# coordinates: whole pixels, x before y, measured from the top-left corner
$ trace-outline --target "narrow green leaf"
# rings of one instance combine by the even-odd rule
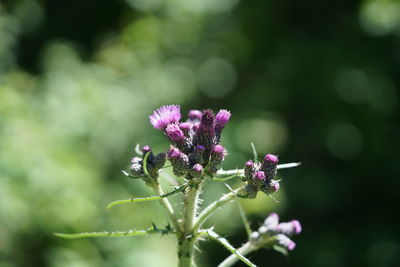
[[[147,169],[147,160],[149,155],[151,151],[148,151],[145,156],[143,160],[143,170],[146,176],[149,177],[150,177]]]
[[[275,245],[273,247],[274,250],[284,255],[284,256],[288,256],[288,252],[285,248]]]
[[[118,200],[114,201],[107,205],[107,209],[113,208],[115,206],[120,205],[137,202],[143,202],[150,201],[159,200],[163,198],[168,197],[175,194],[183,191],[188,185],[189,184],[185,183],[181,185],[174,190],[170,192],[163,195],[158,196],[154,196],[138,198],[133,198],[121,200]]]
[[[143,153],[140,148],[140,144],[138,144],[140,143],[136,144],[135,148],[135,152],[139,155],[142,156],[143,154]]]
[[[253,143],[251,143],[252,151],[253,149],[253,154],[254,162],[257,163],[258,163],[258,156],[257,152]]]
[[[252,231],[248,220],[246,215],[241,204],[240,204],[239,200],[236,199],[236,201],[239,212],[248,237],[250,237]]]
[[[94,237],[118,237],[137,236],[141,236],[149,234],[150,232],[146,230],[142,230],[138,231],[134,230],[128,230],[130,231],[123,232],[119,231],[113,232],[105,232],[107,231],[101,232],[87,232],[70,234],[62,233],[54,233],[54,235],[62,238],[71,239],[85,238]]]

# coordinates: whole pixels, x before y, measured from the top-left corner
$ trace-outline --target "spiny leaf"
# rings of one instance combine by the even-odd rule
[[[163,195],[158,196],[154,196],[138,198],[133,198],[122,200],[118,200],[114,201],[107,205],[108,210],[109,209],[114,207],[114,206],[126,204],[136,202],[143,202],[150,201],[159,200],[163,198],[168,197],[175,194],[180,192],[184,190],[188,185],[189,184],[185,183],[183,184],[172,191]]]
[[[235,174],[233,175],[225,178],[221,178],[213,177],[212,179],[215,181],[226,181],[239,176],[240,175]]]
[[[123,232],[119,231],[113,232],[105,232],[107,231],[101,232],[87,232],[71,234],[61,233],[54,233],[54,235],[62,238],[73,239],[83,238],[94,237],[118,237],[137,236],[146,235],[150,233],[149,231],[143,230],[138,231],[132,230],[128,230],[130,231]]]
[[[138,230],[132,229],[128,231],[119,231],[109,232],[105,231],[101,232],[91,232],[75,233],[71,234],[61,233],[54,233],[54,235],[62,238],[71,239],[85,238],[94,237],[118,237],[139,236],[143,236],[145,235],[159,233],[163,235],[175,232],[171,229],[160,229],[156,227],[154,223],[152,223],[152,227],[146,230]]]
[[[295,162],[297,163],[292,163],[278,164],[277,169],[291,168],[296,167],[302,165],[302,163],[300,162]]]

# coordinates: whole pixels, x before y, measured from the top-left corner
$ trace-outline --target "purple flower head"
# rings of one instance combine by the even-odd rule
[[[224,127],[229,120],[231,115],[232,114],[228,111],[224,109],[222,109],[217,113],[215,117],[216,121],[216,127],[215,127],[217,132],[221,132]]]
[[[158,129],[163,130],[168,126],[166,125],[173,123],[177,123],[181,119],[180,106],[178,105],[167,105],[161,107],[153,112],[153,114],[149,116],[150,122],[153,126],[153,127]]]
[[[192,121],[200,121],[202,117],[202,112],[199,110],[191,110],[188,115],[189,119]]]
[[[197,164],[193,165],[190,171],[190,176],[194,178],[197,177],[201,176],[203,170],[203,166],[200,164]]]
[[[221,160],[223,160],[226,155],[226,151],[224,147],[221,145],[215,145],[214,147],[213,145],[212,152],[211,150],[212,155]]]
[[[166,129],[166,134],[171,141],[176,142],[180,142],[184,140],[185,138],[185,136],[183,132],[178,125],[179,124],[174,123],[173,124],[169,124]]]
[[[179,149],[172,146],[171,146],[167,153],[168,158],[170,159],[174,159],[179,158],[182,153],[181,152]]]
[[[302,230],[300,222],[297,220],[293,220],[289,222],[280,223],[276,228],[276,231],[279,233],[283,234],[288,235],[300,234],[301,230]]]
[[[290,251],[294,249],[296,245],[294,241],[293,241],[285,235],[283,234],[279,234],[275,236],[277,244],[278,245]]]
[[[280,161],[279,160],[277,156],[270,154],[266,154],[264,158],[264,161],[269,163],[276,164]]]
[[[256,173],[255,171],[254,178],[257,179],[259,181],[265,181],[266,177],[264,172],[262,171],[257,171]]]

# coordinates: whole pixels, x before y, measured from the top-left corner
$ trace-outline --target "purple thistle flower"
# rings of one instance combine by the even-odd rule
[[[254,178],[259,181],[265,181],[266,179],[265,173],[262,171],[258,171],[254,174]]]
[[[297,220],[293,220],[289,222],[284,222],[279,224],[276,228],[276,232],[287,235],[301,234],[300,233],[302,229],[300,222]]]
[[[150,122],[153,126],[153,127],[158,129],[163,130],[168,126],[166,125],[173,123],[177,123],[181,119],[180,106],[178,105],[167,105],[161,107],[153,112],[153,114],[149,116]]]
[[[229,121],[231,114],[230,112],[224,109],[222,109],[216,114],[215,119],[215,132],[218,140],[220,139],[221,133],[221,132],[228,121]]]
[[[189,120],[194,121],[200,121],[202,117],[202,112],[199,110],[191,110],[188,115],[189,119]]]
[[[277,244],[278,245],[290,251],[294,249],[296,245],[295,242],[290,239],[290,238],[283,234],[279,234],[275,236]]]
[[[173,124],[169,124],[165,130],[166,134],[171,141],[176,142],[180,142],[184,140],[185,138],[185,136],[183,132],[178,125],[179,124],[174,123]]]

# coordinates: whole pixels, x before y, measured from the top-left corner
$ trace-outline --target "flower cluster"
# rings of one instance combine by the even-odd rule
[[[180,122],[181,116],[179,105],[164,106],[156,110],[150,117],[150,123],[157,129],[162,130],[172,143],[166,155],[172,164],[174,174],[178,176],[185,176],[186,179],[191,179],[201,177],[205,174],[212,174],[216,172],[220,164],[224,159],[227,153],[225,148],[220,143],[221,133],[226,124],[229,120],[231,115],[229,111],[225,110],[220,110],[215,116],[212,110],[206,110],[202,111],[196,110],[191,110],[188,115],[188,120],[184,122]]]
[[[296,246],[295,242],[290,239],[289,236],[297,235],[301,233],[302,228],[300,222],[297,220],[293,220],[289,222],[285,222],[279,223],[279,216],[275,213],[271,213],[266,219],[261,227],[255,232],[251,233],[251,242],[253,242],[261,244],[265,243],[270,246],[277,246],[286,250],[293,250]]]
[[[279,190],[279,181],[273,179],[277,173],[277,166],[279,161],[277,156],[270,154],[266,154],[262,163],[256,163],[250,160],[245,163],[244,170],[244,180],[248,182],[244,189],[242,190],[241,195],[247,198],[255,198],[259,190],[269,195]]]
[[[133,178],[158,178],[158,170],[164,166],[166,159],[166,153],[160,153],[156,155],[153,154],[151,147],[147,145],[141,148],[142,153],[142,157],[133,157],[129,167],[129,171]],[[145,171],[144,164],[146,158],[146,170],[149,176],[149,177],[146,176]]]

